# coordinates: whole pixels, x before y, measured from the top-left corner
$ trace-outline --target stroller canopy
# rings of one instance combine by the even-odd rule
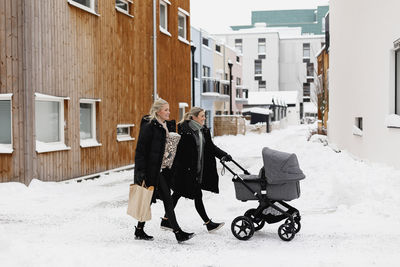
[[[268,183],[271,184],[280,184],[289,182],[293,182],[301,180],[305,178],[305,176],[299,166],[297,156],[293,153],[287,153],[279,151],[264,147],[262,151],[265,175]]]

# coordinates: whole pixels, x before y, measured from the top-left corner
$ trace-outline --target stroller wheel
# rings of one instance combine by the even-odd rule
[[[264,226],[265,225],[265,221],[262,219],[255,217],[254,214],[256,210],[257,209],[250,209],[245,212],[244,216],[251,218],[251,219],[253,222],[254,227],[255,231],[261,230]]]
[[[296,233],[298,233],[300,230],[301,228],[301,224],[299,219],[298,221],[295,217],[294,222],[294,228]],[[290,224],[290,219],[287,219],[285,222],[285,224]]]
[[[291,241],[295,236],[296,232],[294,228],[289,224],[285,224],[287,223],[283,224],[278,228],[278,234],[280,238],[284,241]]]
[[[251,219],[245,216],[237,216],[232,222],[231,226],[231,230],[233,234],[237,239],[242,240],[246,240],[250,239],[253,235],[255,230],[254,229],[253,223]]]

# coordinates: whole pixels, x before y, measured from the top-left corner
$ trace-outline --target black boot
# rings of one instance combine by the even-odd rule
[[[183,231],[180,228],[179,230],[174,232],[177,240],[179,244],[180,243],[186,241],[190,239],[194,236],[194,233],[187,233]]]
[[[164,230],[173,231],[173,229],[170,224],[168,220],[169,219],[161,218],[161,223],[160,228]]]
[[[224,222],[220,223],[215,223],[210,220],[209,221],[209,222],[205,224],[209,233],[215,232],[216,231],[222,227],[223,227],[225,223]]]
[[[144,228],[139,228],[135,227],[135,239],[140,240],[146,240],[150,241],[154,239],[153,236],[150,236],[145,233],[143,229]]]

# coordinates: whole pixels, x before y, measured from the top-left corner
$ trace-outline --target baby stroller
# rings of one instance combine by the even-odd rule
[[[286,221],[278,227],[278,234],[281,239],[285,241],[291,241],[300,230],[301,226],[301,217],[298,210],[284,202],[299,198],[300,192],[299,181],[306,178],[299,166],[296,155],[270,149],[266,147],[262,150],[263,161],[264,165],[261,169],[259,175],[252,175],[234,160],[231,161],[245,173],[243,174],[237,174],[230,168],[226,164],[225,160],[221,158],[221,163],[227,170],[233,174],[233,180],[237,199],[243,201],[254,200],[258,200],[259,204],[257,208],[250,209],[245,212],[243,216],[238,216],[232,221],[231,230],[234,236],[240,240],[248,240],[253,236],[254,232],[260,230],[264,227],[265,223],[272,224],[284,220]]]

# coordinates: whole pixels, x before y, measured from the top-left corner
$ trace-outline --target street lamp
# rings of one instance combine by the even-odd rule
[[[195,63],[194,58],[196,47],[194,43],[192,42],[191,41],[191,46],[192,64],[192,107],[195,106],[195,79],[194,81],[195,75]]]
[[[230,104],[230,113],[228,114],[233,115],[232,108],[232,70],[233,64],[230,59],[228,59],[229,75],[230,79],[229,77],[229,88]]]

